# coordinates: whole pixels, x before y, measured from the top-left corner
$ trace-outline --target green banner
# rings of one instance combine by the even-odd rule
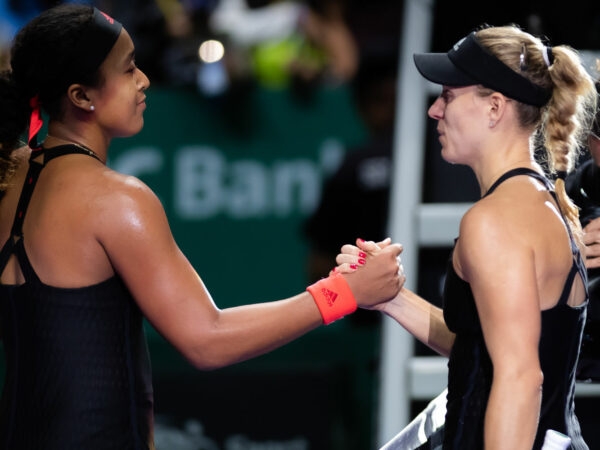
[[[303,290],[306,284],[306,244],[300,230],[301,223],[314,208],[319,197],[323,176],[337,166],[346,148],[364,138],[364,131],[353,108],[347,90],[339,88],[318,91],[308,100],[297,99],[288,91],[255,90],[235,102],[202,97],[193,91],[149,89],[144,130],[136,137],[115,140],[110,150],[109,165],[119,171],[135,175],[148,184],[162,200],[177,242],[204,280],[219,307],[223,307],[286,297]]]
[[[321,89],[309,99],[300,100],[287,91],[255,90],[235,100],[207,99],[192,91],[149,89],[144,131],[132,138],[114,141],[108,163],[116,170],[138,176],[157,193],[167,212],[176,241],[197,270],[220,308],[288,297],[306,289],[307,243],[301,233],[302,223],[318,204],[323,178],[338,166],[348,146],[356,145],[366,137],[346,89]],[[272,353],[238,365],[208,373],[194,371],[173,348],[148,326],[154,376],[157,420],[157,448],[175,448],[164,440],[171,436],[199,441],[200,437],[189,432],[190,422],[202,427],[203,436],[220,449],[262,448],[309,449],[368,449],[373,436],[374,382],[378,330],[353,327],[347,319],[322,327]]]

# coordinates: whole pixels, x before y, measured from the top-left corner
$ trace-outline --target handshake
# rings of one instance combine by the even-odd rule
[[[315,283],[307,288],[315,300],[323,318],[324,323],[328,324],[352,312],[358,307],[366,309],[379,309],[388,301],[394,298],[400,291],[405,281],[400,255],[403,247],[399,244],[392,244],[390,238],[378,243],[357,239],[356,245],[344,245],[336,258],[337,266],[331,271],[329,276]]]

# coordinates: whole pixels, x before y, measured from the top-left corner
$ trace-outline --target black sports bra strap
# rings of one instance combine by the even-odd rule
[[[25,251],[23,239],[19,239],[14,245],[14,253],[16,254],[18,261],[25,280],[30,282],[34,281],[40,284],[40,281],[34,269],[33,268]]]
[[[3,272],[14,250],[14,244],[15,242],[13,237],[10,237],[6,242],[0,251],[0,273]]]
[[[34,190],[36,183],[43,168],[50,160],[63,155],[75,153],[88,155],[98,159],[97,155],[90,150],[76,145],[71,144],[69,145],[63,145],[52,148],[32,151],[29,160],[29,166],[18,203],[11,231],[11,235],[0,251],[0,272],[4,270],[12,254],[16,252],[21,264],[21,267],[27,277],[35,276],[35,273],[29,264],[24,249],[22,242],[23,233],[22,229],[26,212]]]
[[[91,150],[82,146],[74,144],[66,144],[62,145],[43,150],[44,154],[44,165],[54,158],[62,156],[68,154],[80,154],[87,155],[99,160],[98,155]]]
[[[567,278],[564,285],[561,295],[557,304],[567,304],[574,280],[576,275],[580,273],[578,264],[575,261],[571,267],[571,268]],[[584,278],[584,284],[586,281]]]
[[[34,156],[36,158],[40,155],[32,153],[29,163],[29,167],[18,204],[11,232],[11,239],[17,236],[22,236],[22,227],[24,220],[25,214],[38,178],[43,166],[43,164],[34,160]]]
[[[44,166],[51,160],[57,157],[74,153],[87,155],[99,159],[91,150],[72,144],[68,144],[40,150],[32,151],[29,160],[29,168],[19,201],[11,233],[12,237],[22,236],[22,227],[26,211],[30,201],[35,186],[40,173]]]
[[[22,239],[22,227],[26,211],[34,189],[36,182],[43,167],[41,163],[34,160],[39,156],[39,152],[32,152],[29,162],[29,166],[24,183],[20,198],[19,199],[11,231],[11,235],[6,242],[0,251],[0,272],[4,271],[7,264],[14,251],[16,242]]]
[[[549,180],[538,172],[530,168],[520,167],[508,171],[498,178],[492,185],[485,194],[484,197],[490,194],[503,182],[510,178],[515,176],[526,175],[530,176],[536,179],[544,184],[548,190],[553,192],[553,187],[550,183]]]

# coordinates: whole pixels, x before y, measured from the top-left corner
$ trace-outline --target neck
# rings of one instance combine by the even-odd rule
[[[498,135],[487,141],[486,144],[479,153],[479,157],[471,167],[475,174],[479,184],[482,196],[501,175],[510,170],[519,167],[525,167],[537,170],[541,169],[534,159],[533,150],[530,148],[529,137],[526,133],[512,133],[506,129],[502,136]]]
[[[48,133],[44,142],[44,148],[50,148],[54,147],[58,145],[73,145],[80,148],[86,152],[91,156],[103,163],[107,162],[89,147],[73,139],[61,138]]]
[[[48,138],[45,144],[46,146],[70,143],[76,144],[92,150],[103,159],[105,162],[107,158],[107,153],[110,141],[100,129],[92,124],[88,124],[75,121],[67,121],[51,120],[48,124]]]
[[[505,173],[513,169],[524,167],[538,171],[543,172],[539,165],[531,158],[523,158],[523,159],[511,161],[501,165],[496,166],[496,168],[480,178],[481,177],[477,176],[481,191],[481,195],[484,195],[489,189],[495,181]]]

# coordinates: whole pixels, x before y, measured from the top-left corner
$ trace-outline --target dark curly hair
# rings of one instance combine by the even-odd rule
[[[92,73],[79,68],[77,63],[81,56],[75,53],[86,51],[76,44],[82,35],[83,31],[92,19],[93,7],[85,5],[65,4],[44,11],[23,27],[16,35],[11,50],[10,70],[0,73],[0,191],[5,189],[7,181],[14,169],[11,154],[19,145],[19,138],[26,132],[31,111],[30,100],[37,95],[43,110],[52,118],[61,116],[61,100],[72,83],[80,83],[95,87],[102,82],[99,69]]]

